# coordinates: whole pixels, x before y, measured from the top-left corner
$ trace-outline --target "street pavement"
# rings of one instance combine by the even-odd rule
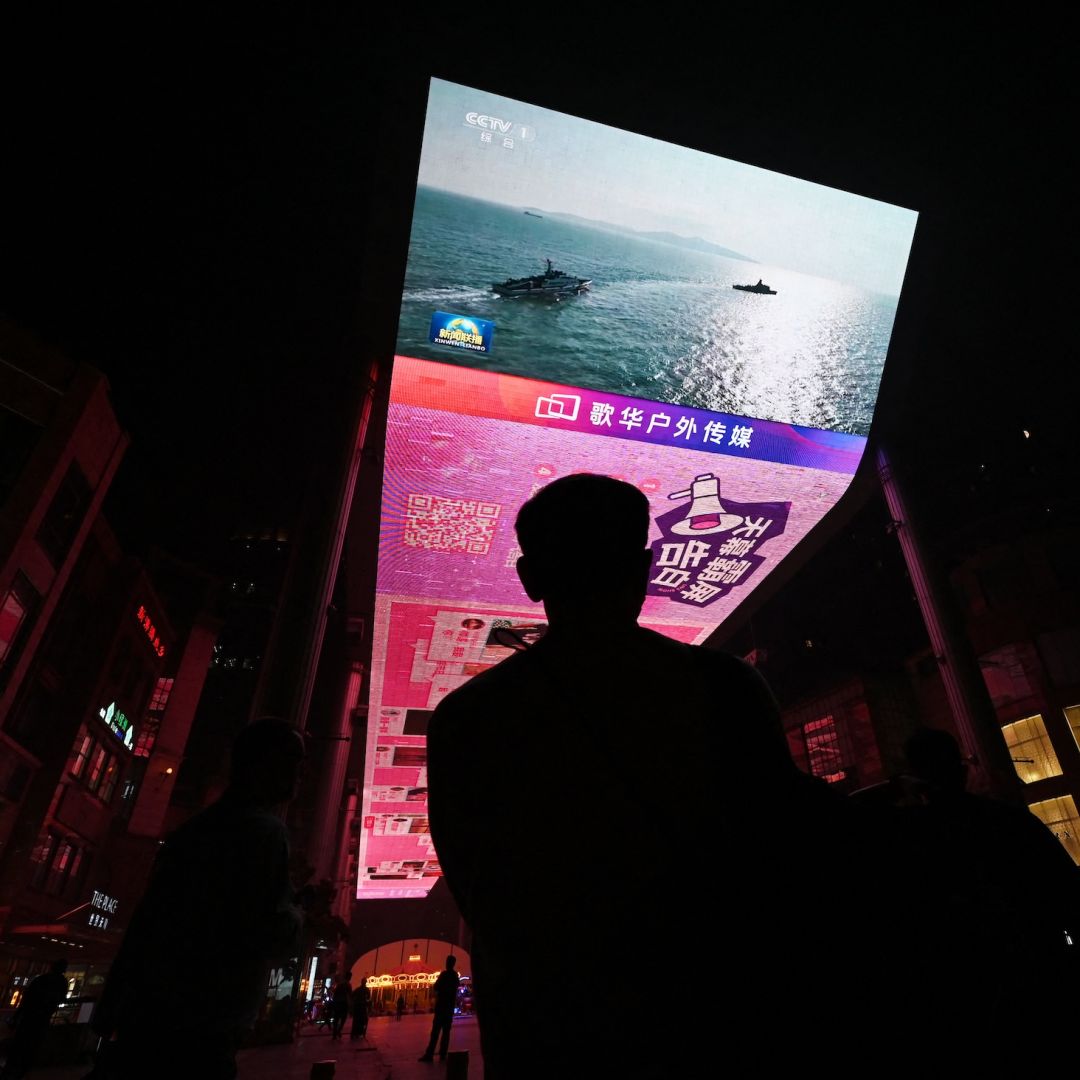
[[[449,1073],[447,1062],[422,1063],[417,1060],[425,1049],[432,1022],[431,1013],[421,1013],[395,1017],[373,1017],[369,1022],[367,1039],[355,1041],[349,1039],[350,1016],[341,1040],[333,1040],[323,1026],[306,1026],[292,1044],[256,1047],[239,1052],[239,1080],[310,1080],[313,1064],[323,1061],[334,1061],[333,1080],[443,1080]],[[451,1080],[482,1080],[483,1071],[478,1028],[474,1016],[455,1018],[449,1051],[468,1051],[468,1073],[455,1072]],[[77,1066],[31,1069],[27,1080],[82,1080],[89,1070],[89,1063]],[[147,1074],[147,1080],[154,1080],[152,1068]]]

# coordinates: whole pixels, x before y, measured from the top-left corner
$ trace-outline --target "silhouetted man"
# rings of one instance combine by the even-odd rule
[[[456,956],[448,955],[445,962],[445,969],[439,974],[434,985],[435,1004],[433,1021],[429,1040],[426,1050],[419,1060],[425,1062],[433,1061],[437,1043],[440,1060],[445,1060],[448,1052],[452,1026],[456,1006],[459,977],[456,971]]]
[[[762,1066],[798,1043],[798,994],[805,992],[819,944],[844,953],[849,943],[834,936],[843,914],[841,879],[830,876],[847,854],[834,835],[845,806],[793,766],[773,696],[756,670],[730,655],[681,643],[637,625],[651,568],[649,503],[635,487],[600,475],[574,475],[552,482],[521,508],[515,525],[521,550],[517,572],[530,599],[544,604],[550,630],[540,641],[474,678],[439,703],[429,728],[430,816],[433,838],[449,886],[472,932],[473,977],[487,1077],[548,1075],[570,1061],[581,1076],[626,1071],[635,1076],[702,1075],[715,1061]],[[694,1022],[662,1004],[679,971],[722,975],[727,1002]],[[544,971],[553,979],[587,978],[591,991],[589,1007],[545,1014]],[[809,918],[793,916],[800,902],[815,909]],[[826,973],[836,958],[819,960]]]
[[[331,1035],[333,1039],[340,1039],[349,1011],[349,1003],[352,992],[349,980],[345,978],[338,983],[334,988],[330,1004],[330,1023]]]
[[[122,1078],[175,1077],[226,1080],[236,1075],[235,1051],[264,1001],[269,965],[295,955],[301,922],[288,875],[288,843],[285,825],[275,810],[295,796],[304,755],[304,739],[295,728],[281,720],[266,717],[243,728],[233,745],[229,785],[220,799],[172,833],[159,851],[145,895],[134,913],[92,1023],[99,1035],[116,1037],[117,1071]]]
[[[49,971],[34,978],[26,988],[13,1019],[15,1031],[6,1049],[6,1062],[0,1073],[1,1080],[15,1080],[24,1076],[33,1064],[38,1051],[48,1032],[52,1016],[68,993],[68,981],[65,976],[68,960],[58,959],[52,963]]]
[[[351,1005],[353,1020],[350,1039],[358,1039],[366,1036],[371,999],[371,992],[368,986],[368,978],[364,977],[360,985],[353,991]]]

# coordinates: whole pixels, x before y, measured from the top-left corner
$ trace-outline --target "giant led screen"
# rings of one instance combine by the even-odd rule
[[[552,478],[583,471],[611,474],[638,486],[651,500],[654,563],[641,622],[682,641],[700,642],[728,617],[837,502],[860,464],[873,414],[916,220],[912,211],[444,81],[431,81],[389,400],[358,888],[358,898],[423,897],[441,873],[427,823],[426,720],[444,695],[544,633],[543,609],[527,599],[516,577],[515,511]],[[605,556],[581,521],[579,558],[602,575]]]

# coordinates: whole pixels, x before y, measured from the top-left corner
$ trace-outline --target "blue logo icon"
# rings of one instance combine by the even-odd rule
[[[488,320],[436,311],[433,315],[430,328],[429,341],[434,344],[483,353],[490,352],[495,324]]]

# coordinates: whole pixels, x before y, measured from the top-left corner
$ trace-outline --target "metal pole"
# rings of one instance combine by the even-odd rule
[[[1022,803],[1020,788],[998,720],[978,665],[938,570],[926,546],[909,498],[903,489],[886,449],[878,448],[876,463],[881,486],[916,595],[964,751],[981,771],[985,787],[1001,798]]]

